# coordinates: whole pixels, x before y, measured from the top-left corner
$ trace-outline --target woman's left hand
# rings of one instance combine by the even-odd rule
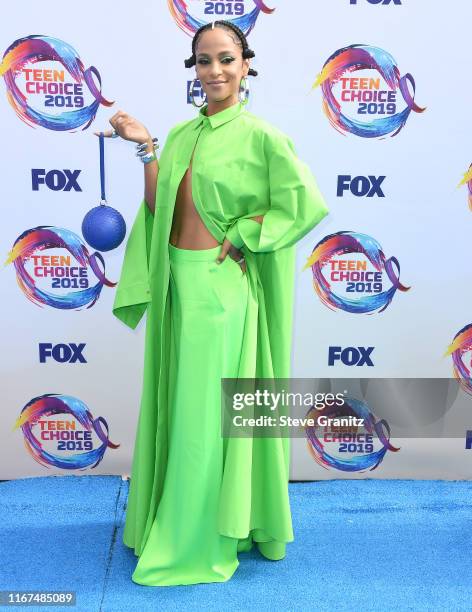
[[[234,261],[238,262],[244,255],[241,250],[233,246],[229,240],[225,238],[222,244],[222,247],[219,255],[217,258],[217,263],[222,263],[229,252],[229,254]],[[260,215],[250,218],[262,224],[263,219],[264,215]],[[246,263],[244,259],[240,264],[243,273],[246,273]]]
[[[225,238],[222,244],[221,250],[216,260],[218,264],[221,264],[229,253],[230,257],[237,262],[244,256],[241,250],[233,246],[229,240]],[[241,268],[244,274],[246,272],[246,263],[244,259],[240,263]]]

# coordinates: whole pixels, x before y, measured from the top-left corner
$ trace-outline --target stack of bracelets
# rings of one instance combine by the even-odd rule
[[[146,164],[157,159],[155,152],[159,147],[157,138],[152,138],[153,146],[153,153],[146,153],[147,142],[140,144],[136,145],[137,152],[136,154],[144,164]],[[119,135],[114,128],[111,134],[111,138],[116,138],[120,136]]]
[[[137,152],[136,154],[140,159],[142,163],[146,164],[157,159],[155,152],[159,147],[157,138],[152,138],[153,146],[153,152],[146,153],[146,149],[148,145],[146,142],[141,144],[136,145]]]

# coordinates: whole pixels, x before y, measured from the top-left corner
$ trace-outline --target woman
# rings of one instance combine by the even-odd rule
[[[239,564],[237,553],[250,550],[254,541],[264,558],[281,560],[293,535],[288,495],[289,438],[225,437],[221,435],[221,379],[289,377],[293,292],[295,244],[328,213],[309,168],[296,157],[292,141],[275,127],[246,111],[241,95],[246,92],[246,75],[258,75],[249,65],[254,54],[241,30],[227,21],[217,21],[199,28],[192,41],[192,55],[184,65],[194,66],[208,101],[195,118],[178,124],[170,131],[158,162],[155,158],[152,135],[139,121],[120,111],[109,120],[119,136],[141,144],[141,153],[145,153],[145,194],[129,236],[112,313],[133,329],[147,310],[143,385],[123,540],[139,558],[131,579],[137,583],[154,586],[228,581]]]

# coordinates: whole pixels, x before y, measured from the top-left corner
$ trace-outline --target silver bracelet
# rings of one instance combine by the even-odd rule
[[[136,143],[136,148],[138,152],[139,153],[143,151],[147,148],[148,144],[147,142],[143,142],[145,143],[137,144]],[[159,147],[158,140],[157,138],[153,138],[152,141],[154,150],[158,149]]]
[[[157,158],[155,154],[155,151],[147,153],[145,153],[142,155],[140,155],[140,160],[145,164],[149,163],[155,160],[157,161]]]

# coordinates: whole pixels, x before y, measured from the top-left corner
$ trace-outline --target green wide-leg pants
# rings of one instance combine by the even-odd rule
[[[239,564],[237,553],[252,549],[252,535],[242,540],[222,535],[217,530],[218,507],[226,441],[221,437],[221,377],[236,378],[239,369],[248,295],[248,280],[238,264],[228,255],[220,265],[215,262],[221,247],[199,250],[181,249],[169,244],[171,324],[168,375],[169,402],[168,409],[168,451],[167,466],[162,494],[152,525],[132,576],[133,582],[150,586],[177,585],[226,581],[232,576]],[[269,558],[278,559],[285,555],[285,544],[276,542],[258,542],[261,552]]]

